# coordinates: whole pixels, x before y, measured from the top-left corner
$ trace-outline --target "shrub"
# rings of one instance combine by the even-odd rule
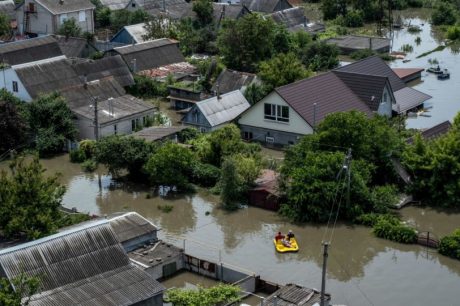
[[[69,153],[70,161],[73,163],[81,163],[85,161],[86,157],[84,151],[79,148],[80,149],[75,149],[70,151]]]
[[[220,177],[220,169],[210,164],[200,163],[201,162],[197,162],[193,164],[192,169],[192,177],[193,183],[194,183],[207,187],[213,186],[216,184]]]
[[[405,44],[401,46],[401,49],[404,53],[405,52],[409,53],[413,51],[413,46],[409,44]]]
[[[374,55],[376,53],[370,49],[363,49],[351,53],[350,56],[352,59],[356,60],[360,60]]]
[[[137,97],[147,98],[160,97],[166,97],[169,93],[166,83],[161,82],[154,80],[150,77],[139,75],[135,75],[134,78],[135,84],[127,88],[127,92]]]
[[[353,11],[349,11],[345,17],[345,18],[344,22],[346,26],[351,27],[362,27],[364,24],[363,14],[362,11],[358,10],[351,10]]]
[[[402,224],[395,225],[391,221],[382,219],[377,221],[373,228],[374,234],[378,237],[387,239],[393,241],[408,244],[417,242],[417,233],[414,229]]]
[[[362,224],[360,225],[370,226],[372,227],[380,221],[382,220],[387,222],[393,225],[398,225],[400,222],[398,218],[393,215],[389,214],[388,214],[367,213],[369,214],[363,214],[359,216],[355,219],[355,223]]]
[[[157,208],[161,211],[165,213],[168,213],[172,211],[174,207],[174,206],[168,204],[164,204],[164,205],[159,204],[158,206],[157,204]]]
[[[455,24],[456,21],[455,10],[452,5],[451,5],[447,3],[441,2],[435,9],[433,12],[431,17],[433,26],[434,25],[451,25]]]
[[[458,26],[450,26],[447,31],[447,38],[451,40],[456,40],[460,39],[460,27]]]
[[[451,235],[446,236],[441,239],[438,251],[439,251],[439,253],[456,259],[460,259],[460,229],[456,229]]]
[[[411,33],[418,33],[422,31],[422,30],[419,26],[415,25],[410,25],[408,28],[408,32]]]
[[[85,159],[89,159],[94,157],[95,155],[97,143],[93,140],[88,139],[80,141],[79,145],[79,149],[84,152],[85,158]]]
[[[419,35],[417,38],[416,36],[415,43],[418,45],[420,45],[422,40],[421,41],[421,37]]]
[[[58,227],[62,227],[69,226],[83,222],[91,219],[91,216],[87,214],[81,213],[72,213],[72,214],[61,212],[61,219],[58,220]]]
[[[97,166],[97,165],[96,161],[92,159],[87,159],[89,160],[86,160],[81,164],[82,168],[85,172],[92,172],[96,170]]]

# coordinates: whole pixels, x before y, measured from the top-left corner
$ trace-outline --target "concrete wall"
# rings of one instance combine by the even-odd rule
[[[29,94],[23,85],[21,81],[16,73],[12,68],[7,68],[9,69],[5,69],[0,72],[0,84],[1,88],[4,88],[15,96],[22,100],[27,102],[31,102],[32,100],[31,96]],[[18,92],[14,92],[13,89],[13,81],[16,81],[18,85]]]
[[[177,271],[184,269],[184,264],[183,255],[181,252],[181,254],[175,257],[167,258],[169,259],[165,260],[160,264],[153,267],[143,268],[145,272],[146,272],[150,275],[155,279],[157,280],[165,278],[167,276],[163,274],[163,267],[167,265],[172,263],[176,263],[176,267]]]
[[[147,300],[133,304],[133,306],[163,306],[163,292],[161,292],[161,293]]]
[[[269,146],[273,144],[266,142],[266,137],[273,137],[274,141],[273,146],[285,146],[294,144],[300,141],[300,140],[304,135],[296,133],[286,132],[269,129],[240,124],[240,127],[242,135],[243,136],[245,132],[252,133],[252,141],[256,141]]]
[[[152,233],[142,235],[134,238],[130,240],[124,241],[123,240],[122,245],[126,252],[129,252],[136,249],[145,244],[149,244],[158,240],[156,232],[150,232]]]

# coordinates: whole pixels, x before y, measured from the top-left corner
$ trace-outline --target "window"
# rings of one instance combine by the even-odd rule
[[[114,134],[117,135],[117,126],[115,123],[114,128]]]
[[[202,133],[206,133],[207,131],[207,129],[203,127],[200,127],[200,132]]]
[[[253,139],[253,133],[251,132],[247,132],[245,131],[243,135],[243,137],[245,140],[249,140]]]
[[[12,82],[13,92],[18,92],[18,83],[15,81]]]
[[[79,22],[83,22],[86,21],[86,15],[85,11],[79,11]]]
[[[267,135],[266,139],[266,143],[274,143],[275,140],[274,137],[268,137]]]
[[[289,107],[287,106],[278,105],[265,103],[264,106],[264,118],[268,120],[272,120],[282,122],[289,122]]]
[[[132,125],[132,131],[135,131],[136,129],[136,122],[134,119],[131,121]]]
[[[144,126],[148,125],[147,124],[147,119],[144,115],[144,117],[142,117],[143,125]]]
[[[60,22],[61,24],[65,21],[67,20],[67,14],[62,14],[58,17],[60,18]]]
[[[136,3],[134,2],[133,1],[131,5],[134,9],[136,7]]]
[[[35,3],[28,3],[28,11],[31,12],[35,12]]]
[[[383,96],[383,102],[387,102],[388,95],[386,94],[388,93],[384,93]]]

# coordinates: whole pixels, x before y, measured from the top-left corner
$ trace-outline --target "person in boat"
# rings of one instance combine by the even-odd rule
[[[296,236],[294,234],[292,231],[293,230],[289,230],[287,235],[286,236],[288,241],[289,241]]]
[[[286,247],[292,247],[291,243],[290,242],[288,237],[287,239],[284,239],[282,240],[282,244]]]
[[[281,232],[278,232],[278,233],[275,237],[276,242],[281,241],[279,240],[283,241],[285,237]]]

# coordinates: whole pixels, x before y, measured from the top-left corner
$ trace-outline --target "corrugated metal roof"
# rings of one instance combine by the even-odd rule
[[[393,105],[393,111],[398,113],[402,113],[414,108],[422,104],[426,101],[433,97],[431,96],[409,87],[406,87],[394,92],[394,96],[397,103]]]
[[[55,15],[64,13],[90,9],[94,9],[95,7],[90,0],[34,0]]]
[[[49,35],[40,37],[0,44],[0,61],[12,65],[16,65],[59,56],[62,56],[63,54],[55,38]]]
[[[399,78],[403,79],[408,76],[422,72],[425,69],[421,68],[392,68],[392,69]]]
[[[143,139],[147,141],[154,141],[161,140],[165,138],[173,135],[187,128],[186,126],[171,126],[169,127],[149,127],[135,133],[131,134],[131,136]]]
[[[239,4],[217,3],[212,3],[213,7],[213,17],[216,23],[225,18],[230,19],[237,19],[244,15],[248,12],[243,6]]]
[[[336,71],[340,71],[356,73],[371,75],[382,76],[387,77],[390,82],[393,91],[397,91],[407,86],[405,84],[396,74],[380,57],[376,56],[372,56],[367,58],[335,69]]]
[[[389,80],[383,76],[379,76],[346,72],[342,71],[334,71],[335,74],[365,103],[369,106],[371,110],[376,111],[378,110],[385,86]]]
[[[98,220],[66,231],[14,247],[0,252],[0,263],[9,280],[23,273],[29,276],[38,276],[41,281],[41,293],[33,296],[29,305],[34,306],[75,305],[130,305],[147,299],[160,293],[164,288],[147,274],[131,265],[129,260],[110,225],[107,220]]]
[[[220,95],[220,99],[213,97],[209,99],[196,103],[196,107],[200,110],[207,120],[212,127],[218,126],[218,125],[232,121],[250,107],[249,103],[243,95],[239,89],[234,91]]]
[[[106,7],[107,7],[111,10],[118,10],[126,8],[130,1],[131,0],[100,0],[101,4]]]
[[[158,228],[151,222],[135,212],[130,212],[110,219],[109,221],[119,241],[123,243],[124,242],[140,236],[157,232]]]
[[[329,72],[324,74],[298,81],[275,89],[275,91],[311,126],[319,123],[330,113],[350,111],[355,110],[363,112],[370,116],[372,112],[368,106],[349,88],[333,72]],[[316,117],[314,114],[314,105],[316,102]]]
[[[318,291],[294,284],[287,284],[281,288],[264,300],[264,305],[269,306],[312,306],[316,303],[320,304],[320,299],[321,295]],[[326,298],[328,301],[331,299],[329,294],[326,294]]]
[[[114,51],[121,55],[126,63],[131,67],[133,67],[133,61],[136,60],[136,70],[141,71],[151,69],[170,64],[184,62],[185,59],[178,47],[178,42],[166,38],[164,38],[137,44],[114,48]]]
[[[282,9],[283,8],[288,8],[293,6],[287,1],[285,0],[242,0],[242,3],[251,11],[266,13],[273,13],[280,2],[281,2]]]
[[[230,92],[236,90],[241,90],[242,87],[250,85],[257,76],[254,74],[227,69],[226,69],[220,73],[213,86],[211,90],[216,93],[217,89],[217,84],[219,84],[219,90],[222,94]]]
[[[71,37],[66,38],[65,36],[57,35],[53,36],[55,37],[61,50],[63,54],[70,58],[71,57],[82,57],[83,52],[85,48],[92,49],[96,51],[98,51],[93,47],[89,44],[85,38]]]
[[[277,23],[282,24],[286,26],[288,28],[303,24],[307,24],[309,22],[308,21],[305,15],[305,9],[302,7],[295,7],[273,13],[269,16]]]
[[[372,50],[380,50],[385,48],[389,49],[390,45],[390,39],[382,37],[359,36],[357,35],[346,35],[348,36],[343,36],[331,38],[326,40],[327,43],[334,44],[341,48],[351,49],[355,50],[359,50],[372,48]]]

